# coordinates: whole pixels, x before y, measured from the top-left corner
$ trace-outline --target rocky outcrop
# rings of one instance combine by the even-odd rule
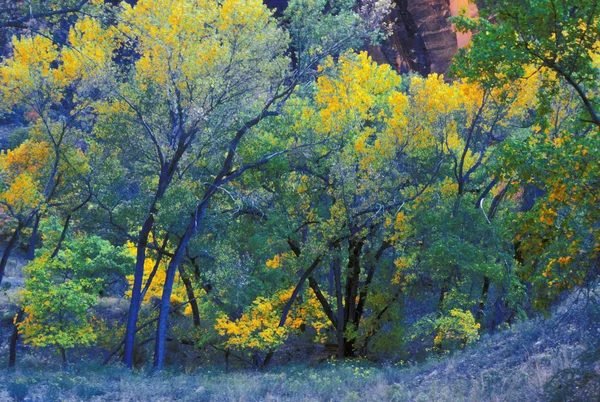
[[[475,5],[469,4],[469,0],[395,0],[389,19],[392,24],[392,35],[380,46],[369,46],[368,50],[377,62],[391,64],[398,72],[405,73],[412,71],[425,75],[432,73],[445,73],[448,69],[454,55],[459,47],[468,43],[469,35],[457,34],[447,19],[453,15],[457,15],[461,7],[468,7],[470,15],[476,15],[477,9]],[[280,12],[285,8],[288,0],[265,0],[266,4]]]
[[[375,60],[391,64],[398,71],[402,73],[413,71],[425,75],[432,73],[445,73],[448,69],[453,57],[459,46],[463,46],[468,43],[469,36],[455,33],[452,24],[448,23],[448,18],[457,14],[462,7],[469,7],[469,13],[474,16],[477,12],[475,5],[469,5],[468,0],[396,0],[390,18],[392,25],[392,35],[380,46],[371,46],[369,50]]]

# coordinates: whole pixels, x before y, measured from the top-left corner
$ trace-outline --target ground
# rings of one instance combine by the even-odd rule
[[[571,295],[552,311],[550,316],[515,324],[512,328],[484,337],[475,345],[453,355],[436,357],[419,364],[375,364],[365,360],[339,362],[327,361],[314,366],[290,365],[275,367],[266,372],[238,371],[227,373],[220,366],[184,371],[178,367],[159,372],[143,369],[132,372],[119,365],[104,367],[75,363],[61,370],[56,357],[39,358],[32,354],[22,357],[15,369],[0,368],[0,401],[20,400],[33,401],[294,401],[559,401],[600,401],[600,307],[597,294],[580,291]]]

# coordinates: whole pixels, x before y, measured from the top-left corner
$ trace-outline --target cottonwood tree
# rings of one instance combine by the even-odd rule
[[[459,54],[460,63],[456,65],[463,77],[477,78],[486,87],[499,85],[528,75],[528,67],[533,67],[553,72],[544,82],[547,90],[540,91],[539,96],[551,95],[559,82],[563,81],[574,89],[583,106],[581,119],[597,126],[600,125],[597,109],[597,83],[598,71],[595,64],[599,48],[598,35],[600,31],[600,12],[597,2],[593,0],[579,0],[571,2],[518,0],[520,1],[504,1],[484,2],[482,18],[472,19],[462,16],[455,20],[460,30],[472,30],[476,33],[472,39],[472,46],[461,50]],[[493,23],[486,20],[487,16],[493,16]]]
[[[115,14],[118,34],[102,28],[93,34],[111,39],[113,48],[134,55],[130,63],[114,64],[106,72],[117,71],[116,79],[103,85],[104,97],[94,105],[98,120],[93,132],[106,149],[116,147],[124,173],[140,190],[129,209],[119,211],[130,217],[129,225],[119,221],[119,214],[114,205],[105,205],[100,196],[97,201],[109,211],[111,220],[127,232],[141,222],[141,230],[133,238],[137,247],[135,268],[125,345],[124,362],[131,367],[146,255],[149,240],[161,208],[161,202],[173,184],[180,187],[187,185],[193,200],[202,185],[192,179],[191,171],[212,169],[212,160],[229,141],[226,136],[230,127],[242,124],[250,114],[259,114],[256,123],[266,116],[265,104],[271,105],[282,84],[283,73],[288,63],[283,55],[287,45],[286,35],[270,17],[270,13],[260,2],[218,1],[140,2],[134,7],[123,5]]]
[[[314,88],[290,100],[280,123],[293,137],[319,145],[288,157],[289,173],[274,181],[272,175],[265,177],[275,194],[279,194],[281,228],[272,248],[279,251],[266,262],[268,268],[283,271],[293,290],[282,309],[278,327],[286,327],[289,313],[307,281],[331,327],[336,329],[339,356],[354,355],[358,330],[364,316],[376,271],[386,252],[392,250],[395,221],[403,207],[418,197],[434,178],[443,158],[443,142],[431,134],[411,130],[419,121],[408,122],[409,98],[400,90],[400,78],[386,66],[378,66],[365,54],[343,54],[338,64],[329,58],[320,69],[322,75]],[[374,308],[374,315],[383,314],[400,293],[392,285],[390,290],[380,292],[384,296]],[[331,264],[330,286],[323,286],[320,269]],[[390,283],[394,275],[388,263],[382,274]],[[273,351],[266,355],[264,365],[268,364]],[[289,282],[295,275],[300,277],[296,282]]]
[[[48,242],[47,246],[41,249],[36,259],[28,264],[25,269],[27,276],[22,301],[25,319],[17,324],[23,335],[24,341],[38,347],[52,346],[57,348],[65,364],[67,360],[67,351],[77,346],[88,346],[94,344],[97,337],[96,325],[98,321],[91,310],[97,303],[99,294],[106,288],[111,274],[123,275],[129,268],[132,258],[123,247],[115,247],[97,236],[82,237],[70,236],[66,240],[62,240],[61,249],[55,253],[55,243]]]
[[[364,37],[371,25],[361,23],[360,17],[351,10],[352,2],[342,1],[330,4],[329,14],[322,16],[326,11],[327,3],[298,1],[290,4],[287,12],[292,22],[290,32],[293,38],[297,36],[292,27],[306,27],[308,22],[314,21],[309,30],[305,28],[301,29],[302,34],[297,40],[294,46],[297,66],[283,81],[291,80],[291,84],[284,86],[283,90],[274,93],[267,98],[254,118],[247,121],[235,131],[230,131],[229,143],[225,147],[227,152],[224,158],[218,158],[214,173],[209,176],[208,185],[197,202],[186,227],[179,239],[173,255],[170,260],[162,299],[157,330],[154,365],[160,369],[163,364],[170,296],[175,273],[184,256],[188,244],[198,231],[202,223],[211,199],[219,189],[241,176],[248,170],[257,168],[266,164],[275,157],[291,150],[301,148],[304,144],[295,144],[287,149],[271,152],[257,151],[258,155],[248,161],[237,157],[242,154],[238,148],[250,129],[262,122],[266,117],[279,115],[282,106],[306,75],[326,55],[341,51],[358,39]],[[303,25],[297,22],[303,20]],[[338,25],[331,25],[337,21]],[[270,110],[275,105],[275,110]]]
[[[500,88],[518,79],[537,81],[537,106],[531,109],[533,121],[526,135],[514,138],[503,146],[496,177],[513,184],[509,192],[521,198],[521,208],[514,226],[515,258],[519,264],[519,275],[524,283],[536,282],[532,302],[539,307],[547,307],[560,291],[594,281],[598,274],[598,230],[595,204],[598,199],[596,180],[597,137],[599,123],[597,110],[599,65],[598,32],[600,25],[600,11],[596,1],[583,1],[571,2],[544,1],[490,2],[483,11],[483,17],[494,15],[491,21],[461,17],[456,20],[460,30],[470,29],[474,31],[472,47],[460,51],[455,68],[456,74],[488,88]]]
[[[14,56],[5,61],[0,68],[1,74],[0,89],[5,107],[10,108],[15,105],[26,108],[33,122],[28,130],[30,138],[17,148],[2,155],[2,193],[0,201],[3,208],[17,223],[0,262],[0,283],[11,252],[25,228],[33,224],[30,245],[30,258],[33,258],[39,221],[44,213],[56,206],[80,209],[77,205],[86,200],[84,183],[78,178],[87,176],[91,171],[82,147],[85,135],[82,129],[89,117],[90,107],[90,94],[84,86],[75,96],[74,87],[84,76],[91,77],[95,75],[95,69],[80,70],[81,65],[76,60],[88,50],[83,46],[77,51],[70,49],[62,51],[49,39],[43,36],[33,36],[13,39]],[[96,53],[101,52],[98,46]]]

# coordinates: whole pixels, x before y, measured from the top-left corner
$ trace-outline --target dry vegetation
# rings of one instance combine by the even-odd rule
[[[238,371],[229,373],[218,367],[186,373],[176,368],[158,373],[143,369],[132,372],[121,366],[101,367],[79,362],[60,370],[55,356],[43,358],[38,354],[27,354],[13,371],[1,370],[0,400],[56,401],[122,401],[286,401],[290,400],[337,401],[517,401],[591,401],[600,399],[600,307],[597,296],[581,293],[572,295],[558,306],[548,318],[540,318],[515,325],[511,328],[483,338],[474,346],[456,354],[414,365],[387,364],[377,365],[365,360],[356,360],[344,362],[329,361],[315,366],[289,365],[274,368],[267,372]]]

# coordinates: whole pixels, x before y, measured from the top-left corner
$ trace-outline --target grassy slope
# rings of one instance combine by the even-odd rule
[[[414,401],[594,401],[600,399],[600,307],[581,295],[572,296],[558,307],[550,318],[534,320],[519,324],[508,330],[484,338],[476,345],[462,352],[444,358],[409,367],[375,366],[363,361],[325,363],[317,367],[289,366],[274,369],[269,373],[246,372],[225,373],[215,370],[188,374],[172,371],[155,374],[144,372],[131,373],[122,367],[99,368],[79,364],[62,371],[49,362],[42,362],[31,356],[23,358],[15,372],[0,368],[0,401],[15,399],[42,401],[62,400],[135,401],[240,401],[279,400]]]

